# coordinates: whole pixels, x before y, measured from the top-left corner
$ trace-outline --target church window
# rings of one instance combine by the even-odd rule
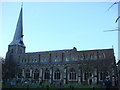
[[[92,73],[90,71],[89,74],[90,78],[92,75]]]
[[[97,55],[95,53],[94,55],[94,60],[96,60],[97,59]]]
[[[26,63],[26,58],[25,61]]]
[[[26,78],[30,78],[30,70],[27,69],[26,72]]]
[[[49,54],[49,62],[51,62],[51,54]]]
[[[34,79],[37,79],[38,81],[39,77],[39,70],[37,68],[34,73]]]
[[[66,56],[66,61],[69,61],[67,57]]]
[[[84,75],[84,80],[87,80],[87,72],[85,72]]]
[[[60,80],[60,73],[59,69],[57,69],[54,74],[54,79],[56,80]]]
[[[105,59],[105,55],[106,54],[102,53],[103,57],[103,59]]]
[[[35,60],[34,58],[34,62],[37,62],[36,58]]]
[[[50,79],[50,72],[47,68],[45,71],[44,78],[45,79]]]
[[[55,60],[56,63],[58,61],[58,57],[56,53]]]
[[[105,59],[105,54],[103,53],[102,52],[99,56],[100,59]]]
[[[22,69],[21,69],[19,70],[18,71],[18,78],[22,78]]]
[[[11,53],[13,53],[13,49],[12,48]]]
[[[91,54],[90,57],[91,60],[95,59],[93,58],[93,54]]]
[[[72,80],[76,80],[76,73],[74,69],[73,68],[70,70],[70,74],[69,79]]]
[[[34,59],[32,59],[32,62],[34,62]]]
[[[24,59],[22,59],[22,62],[24,62]]]
[[[104,73],[106,74],[107,77],[109,74],[109,72]]]
[[[84,58],[82,54],[80,57],[80,60],[84,60]]]
[[[100,80],[103,80],[103,72],[100,72]]]

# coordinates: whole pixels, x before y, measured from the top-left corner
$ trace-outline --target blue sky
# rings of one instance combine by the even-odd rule
[[[26,52],[30,52],[45,51],[51,50],[70,49],[76,46],[77,50],[84,50],[101,49],[105,49],[112,48],[112,44],[113,46],[116,58],[117,59],[118,59],[117,55],[118,51],[118,32],[104,32],[102,31],[115,29],[118,27],[116,22],[115,21],[118,16],[118,12],[117,5],[113,6],[110,10],[106,12],[106,10],[114,3],[112,2],[61,2],[24,2],[23,5],[23,19],[24,39],[24,43],[26,46]],[[21,2],[5,2],[3,3],[2,4],[2,35],[1,33],[2,41],[2,46],[0,50],[0,56],[6,57],[5,56],[8,48],[8,44],[12,41],[16,27],[17,22],[21,6]]]

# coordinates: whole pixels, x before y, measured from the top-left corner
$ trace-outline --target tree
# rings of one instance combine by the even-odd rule
[[[3,79],[6,80],[14,78],[16,78],[16,76],[18,68],[17,64],[13,58],[12,59],[12,55],[7,59],[5,59],[5,61],[2,67],[3,73],[2,71],[3,75]]]
[[[0,57],[0,82],[2,79],[2,65],[4,64],[4,60],[6,60],[2,57]]]

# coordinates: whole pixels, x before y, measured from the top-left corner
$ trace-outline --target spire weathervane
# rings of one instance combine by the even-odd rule
[[[23,8],[23,2],[21,2],[21,8]]]

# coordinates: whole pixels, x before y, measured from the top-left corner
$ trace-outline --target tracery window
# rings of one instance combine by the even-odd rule
[[[57,69],[54,74],[54,79],[56,80],[60,80],[60,73],[59,69]]]
[[[100,80],[103,80],[103,74],[105,73],[101,72],[100,73]]]
[[[69,79],[72,80],[76,80],[76,73],[74,69],[72,67],[70,70],[70,74]]]
[[[87,80],[87,74],[89,73],[85,72],[84,75],[84,80]]]
[[[92,73],[90,71],[89,74],[90,78],[92,75]]]
[[[50,72],[47,68],[45,71],[44,78],[45,79],[50,79]]]
[[[28,68],[26,71],[25,77],[26,75],[26,78],[30,78],[30,70]]]
[[[39,70],[37,68],[34,73],[34,79],[39,79]]]
[[[21,68],[18,72],[18,78],[22,78],[22,70]]]

